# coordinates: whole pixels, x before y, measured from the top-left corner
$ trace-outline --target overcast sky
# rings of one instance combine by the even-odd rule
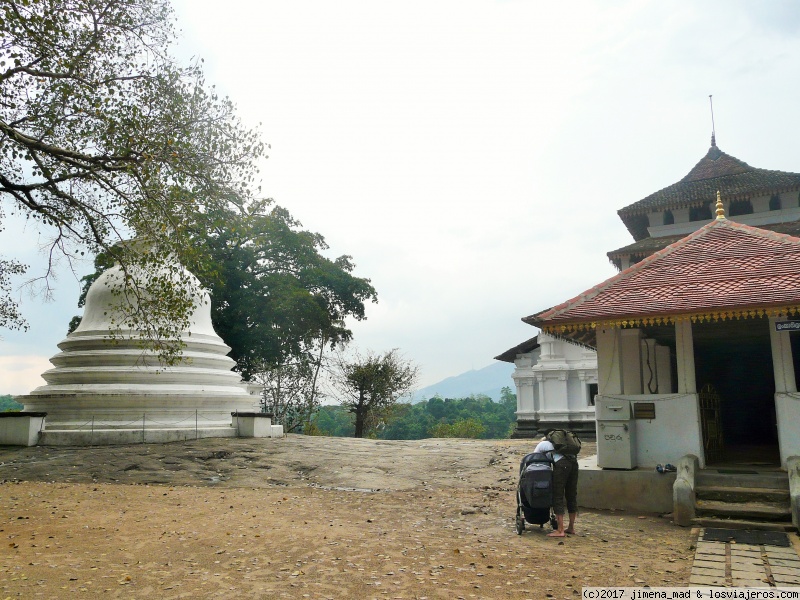
[[[796,140],[800,134],[800,3],[793,1],[618,1],[430,0],[376,1],[174,0],[182,41],[176,52],[184,61],[193,55],[204,58],[207,81],[234,100],[244,123],[258,128],[272,147],[262,169],[263,192],[328,241],[331,256],[353,255],[357,275],[372,279],[380,302],[368,308],[368,320],[353,325],[357,346],[380,351],[397,347],[422,367],[422,385],[493,363],[492,357],[537,333],[519,319],[567,299],[615,273],[605,254],[632,241],[615,211],[681,179],[708,151],[711,129],[708,95],[713,94],[718,147],[755,167],[800,172]],[[38,385],[76,308],[78,285],[69,273],[61,274],[52,304],[23,295],[23,308],[32,328],[28,333],[0,332],[0,393],[25,393]],[[22,245],[17,226],[0,236],[4,254],[34,261],[35,232],[26,231]]]

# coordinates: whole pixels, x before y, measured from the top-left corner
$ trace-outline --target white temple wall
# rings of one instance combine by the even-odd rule
[[[689,223],[690,221],[690,208],[678,208],[676,209],[672,209],[674,224]]]
[[[631,402],[631,417],[635,414],[635,407],[637,403],[655,404],[655,419],[632,418],[626,422],[633,430],[632,440],[635,462],[634,467],[645,468],[653,468],[656,464],[677,463],[680,458],[687,454],[694,454],[699,457],[701,467],[705,467],[698,399],[697,394],[659,394],[627,395],[600,396],[598,402],[611,402],[615,404],[622,402]],[[602,439],[602,420],[598,420],[598,455],[602,454],[606,447]],[[602,461],[604,457],[598,456],[598,462]]]
[[[538,407],[536,401],[536,393],[538,386],[529,370],[521,372],[515,372],[512,377],[515,381],[517,401],[517,414],[532,418]]]
[[[634,401],[639,400],[655,403],[656,418],[651,420],[641,419],[634,419],[637,444],[636,454],[638,465],[642,467],[653,467],[657,464],[669,463],[676,465],[679,459],[687,454],[694,454],[700,458],[700,466],[704,468],[704,456],[698,398],[697,394],[646,395],[632,398]]]
[[[782,467],[787,468],[787,459],[794,456],[800,456],[800,435],[798,435],[798,423],[800,423],[800,395],[796,392],[775,393],[775,407],[776,411],[780,457]]]
[[[543,393],[540,399],[540,413],[548,413],[556,411],[565,413],[568,412],[568,399],[565,373],[545,373],[543,376],[541,389]]]
[[[578,373],[570,373],[567,382],[567,398],[568,410],[580,410],[586,407],[588,403],[586,399],[586,395],[583,382],[580,379]]]
[[[753,208],[753,213],[756,214],[760,213],[769,212],[770,196],[766,195],[751,199],[751,204]]]
[[[538,348],[531,352],[526,354],[518,355],[515,360],[516,369],[512,375],[516,387],[517,407],[516,413],[518,418],[529,419],[534,419],[539,406],[538,403],[538,383],[535,379],[535,374],[531,367],[538,361],[539,352]]]
[[[595,351],[542,333],[539,337],[540,346],[532,352],[518,356],[515,361],[516,370],[512,376],[517,389],[517,420],[527,420],[540,422],[541,427],[546,427],[548,423],[590,422],[594,420],[594,407],[589,404],[588,384],[597,382],[597,365]]]
[[[630,442],[634,466],[650,468],[657,464],[676,463],[683,455],[696,454],[704,467],[704,454],[698,397],[695,387],[693,344],[691,322],[676,323],[676,337],[678,372],[679,381],[673,381],[671,349],[647,338],[640,329],[597,329],[598,369],[600,379],[599,402],[617,405],[621,402],[630,402],[630,417],[622,420],[598,421],[598,462],[605,460],[602,455],[614,449],[603,441],[601,424],[605,423],[607,432],[626,424],[631,431]],[[655,410],[655,418],[641,418],[652,406]],[[636,411],[636,404],[652,404]]]

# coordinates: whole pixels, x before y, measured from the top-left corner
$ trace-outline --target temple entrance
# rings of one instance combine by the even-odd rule
[[[717,440],[704,440],[704,445],[711,443],[716,451],[706,455],[707,463],[732,463],[754,467],[771,467],[780,464],[774,395],[775,388],[768,318],[757,318],[692,324],[697,390],[713,389],[718,396],[716,422],[708,426],[703,422],[704,436],[711,430],[717,436]],[[705,410],[704,422],[713,412]]]

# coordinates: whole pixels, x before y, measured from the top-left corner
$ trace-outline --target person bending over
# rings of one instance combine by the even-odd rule
[[[576,456],[566,455],[557,453],[553,444],[544,437],[538,444],[533,452],[546,452],[553,461],[553,508],[557,521],[557,529],[547,535],[551,537],[563,537],[567,534],[574,534],[577,511],[577,498],[578,464]],[[564,529],[564,521],[565,503],[569,518],[568,527]]]

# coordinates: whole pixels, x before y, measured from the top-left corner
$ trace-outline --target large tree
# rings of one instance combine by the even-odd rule
[[[193,243],[206,249],[210,256],[210,262],[190,265],[212,295],[212,321],[217,332],[232,349],[230,355],[237,363],[236,368],[245,380],[255,380],[265,385],[264,406],[288,432],[306,424],[320,403],[319,380],[328,351],[351,340],[353,334],[346,324],[347,319],[361,320],[365,318],[365,302],[377,300],[376,292],[368,279],[354,276],[352,257],[345,255],[330,260],[323,253],[329,248],[320,234],[307,231],[284,209],[265,201],[252,203],[242,211],[207,212],[192,236]]]
[[[303,229],[287,210],[266,201],[255,201],[240,211],[221,210],[204,213],[190,239],[198,249],[204,249],[210,258],[207,262],[188,263],[190,268],[210,291],[212,298],[212,320],[216,331],[232,348],[231,355],[245,380],[249,380],[266,366],[275,367],[304,354],[317,354],[320,345],[334,346],[351,340],[352,334],[346,323],[346,318],[365,319],[365,301],[376,301],[377,295],[369,280],[353,275],[354,263],[347,254],[331,260],[323,254],[328,248],[323,236]]]
[[[391,418],[391,414],[400,398],[410,393],[418,378],[418,367],[402,357],[396,348],[381,354],[369,353],[362,355],[355,353],[349,358],[340,356],[332,376],[333,385],[338,390],[340,403],[354,414],[355,422],[354,436],[360,438],[383,422]]]
[[[178,66],[168,52],[174,39],[173,16],[168,0],[4,0],[0,5],[0,225],[7,214],[17,213],[37,222],[47,241],[48,267],[36,276],[47,291],[58,258],[70,261],[85,252],[108,252],[127,269],[132,264],[157,277],[124,278],[119,298],[132,304],[131,320],[153,341],[174,341],[193,305],[185,286],[171,274],[158,277],[178,258],[186,259],[187,238],[197,214],[232,206],[243,206],[251,199],[255,163],[263,154],[263,144],[238,121],[231,102],[206,89],[200,65]],[[0,325],[20,326],[24,323],[8,293],[8,274],[23,268],[5,255],[0,260]],[[116,243],[133,235],[148,239],[158,252],[146,252]]]
[[[231,348],[230,354],[244,380],[262,383],[267,387],[262,404],[288,432],[306,424],[320,403],[319,382],[328,351],[351,340],[352,334],[346,319],[365,319],[365,302],[378,300],[370,280],[353,275],[353,261],[348,255],[329,260],[324,253],[328,248],[322,235],[304,230],[286,210],[267,201],[254,201],[240,209],[210,209],[198,215],[187,239],[197,252],[187,252],[191,260],[188,265],[211,295],[211,316],[215,330]],[[95,260],[96,272],[83,278],[84,286],[79,305],[83,305],[88,288],[112,263],[109,255],[100,253]],[[81,318],[75,317],[70,324],[69,332],[78,326]]]

